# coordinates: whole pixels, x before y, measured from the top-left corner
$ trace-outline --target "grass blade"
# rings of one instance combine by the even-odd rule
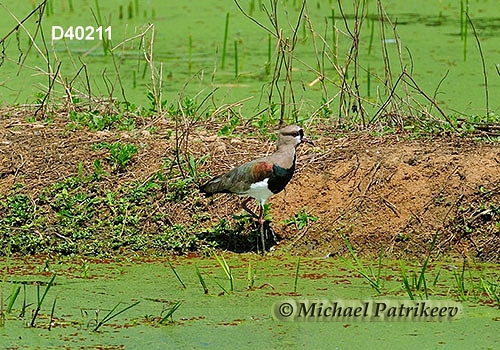
[[[400,261],[400,264],[403,281],[404,286],[407,293],[411,300],[415,300],[412,292],[410,284],[407,277],[403,263],[403,262]]]
[[[169,310],[165,316],[161,319],[159,323],[161,324],[163,323],[170,317],[172,322],[172,316],[175,311],[179,308],[182,303],[182,301],[177,301]]]
[[[212,276],[207,273],[205,273],[208,277],[214,281],[223,291],[226,294],[230,294],[230,292]]]
[[[197,273],[200,283],[201,284],[204,291],[204,294],[208,294],[208,288],[205,281],[200,272],[198,267],[195,264],[196,272]]]
[[[249,262],[247,276],[248,285],[247,286],[248,289],[252,289],[254,287],[256,272],[256,266],[252,271],[252,266],[250,260]]]
[[[349,241],[346,236],[342,235],[342,237],[351,255],[354,260],[356,265],[353,265],[350,261],[349,263],[346,259],[340,258],[349,265],[366,279],[373,288],[380,294],[381,292],[379,281],[379,278],[375,278],[373,271],[370,272],[371,276],[368,274],[361,261],[352,247]],[[380,274],[382,249],[379,256],[379,270],[378,274]]]
[[[214,250],[214,252],[213,254],[219,264],[222,268],[223,270],[230,282],[230,290],[231,292],[234,290],[233,281],[233,276],[230,268],[225,259],[223,255],[222,254],[220,258]]]
[[[225,66],[226,53],[227,43],[228,32],[229,22],[229,17],[230,15],[228,11],[226,14],[225,26],[225,30],[224,35],[222,52],[221,69],[223,70]]]
[[[171,261],[167,261],[169,266],[180,283],[185,290],[186,288],[186,286],[182,280],[173,266],[170,262]]]
[[[52,286],[56,276],[56,274],[54,274],[49,282],[48,282],[46,287],[42,296],[40,298],[40,286],[41,285],[37,284],[37,306],[34,312],[30,325],[31,327],[35,327],[35,322],[40,310],[44,300],[48,292]]]
[[[10,297],[9,298],[9,302],[6,309],[6,313],[10,313],[12,309],[14,303],[18,296],[20,292],[21,287],[19,286],[14,286],[13,289],[13,291]]]
[[[436,287],[441,271],[441,268],[436,275],[433,282],[433,287]]]
[[[301,260],[299,256],[297,263],[295,274],[294,287],[294,293],[298,292],[297,291],[298,278],[299,274],[300,266],[300,262]]]
[[[115,313],[113,313],[121,303],[122,302],[117,303],[99,323],[98,321],[98,323],[94,329],[94,331],[96,331],[104,324],[110,320],[121,314],[126,311],[139,304],[141,302],[139,301],[136,302]]]
[[[52,327],[53,318],[55,310],[56,303],[57,299],[57,296],[56,296],[52,305],[51,312],[49,320],[48,330],[50,331]]]

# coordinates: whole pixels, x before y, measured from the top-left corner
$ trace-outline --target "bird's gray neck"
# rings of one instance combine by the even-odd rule
[[[281,167],[285,169],[289,169],[295,165],[296,155],[296,151],[295,147],[291,146],[293,147],[281,147],[275,151],[277,152],[271,155],[273,163],[274,163]]]

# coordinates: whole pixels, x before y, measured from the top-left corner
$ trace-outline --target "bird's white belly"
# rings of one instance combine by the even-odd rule
[[[274,194],[268,189],[268,179],[264,179],[264,180],[259,182],[253,183],[248,191],[244,193],[244,195],[249,196],[255,198],[258,203],[262,206],[263,206],[268,198]]]

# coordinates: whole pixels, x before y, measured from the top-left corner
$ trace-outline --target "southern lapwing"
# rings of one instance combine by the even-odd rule
[[[247,197],[242,203],[242,207],[254,217],[258,220],[261,230],[261,235],[263,250],[265,252],[263,228],[263,223],[264,205],[269,197],[282,191],[291,179],[295,171],[296,159],[296,147],[300,144],[305,142],[310,144],[314,144],[304,136],[303,128],[296,125],[290,125],[279,130],[278,135],[276,151],[271,155],[248,162],[233,169],[226,173],[212,179],[200,187],[200,190],[208,196],[217,193],[231,193]],[[251,198],[255,199],[259,206],[259,215],[257,215],[246,205]]]

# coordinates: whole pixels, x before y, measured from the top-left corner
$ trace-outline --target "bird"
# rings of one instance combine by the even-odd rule
[[[312,141],[304,136],[304,131],[300,126],[294,125],[289,125],[278,130],[278,135],[275,152],[270,155],[253,160],[238,166],[227,172],[213,178],[200,187],[200,191],[208,197],[216,193],[227,193],[234,194],[247,198],[242,201],[242,207],[259,222],[260,228],[263,252],[265,252],[264,236],[262,227],[264,223],[263,217],[264,213],[264,206],[269,197],[282,191],[292,178],[296,167],[296,147],[303,143],[314,145]],[[248,206],[248,203],[252,198],[255,199],[259,207],[259,215],[255,214]]]

